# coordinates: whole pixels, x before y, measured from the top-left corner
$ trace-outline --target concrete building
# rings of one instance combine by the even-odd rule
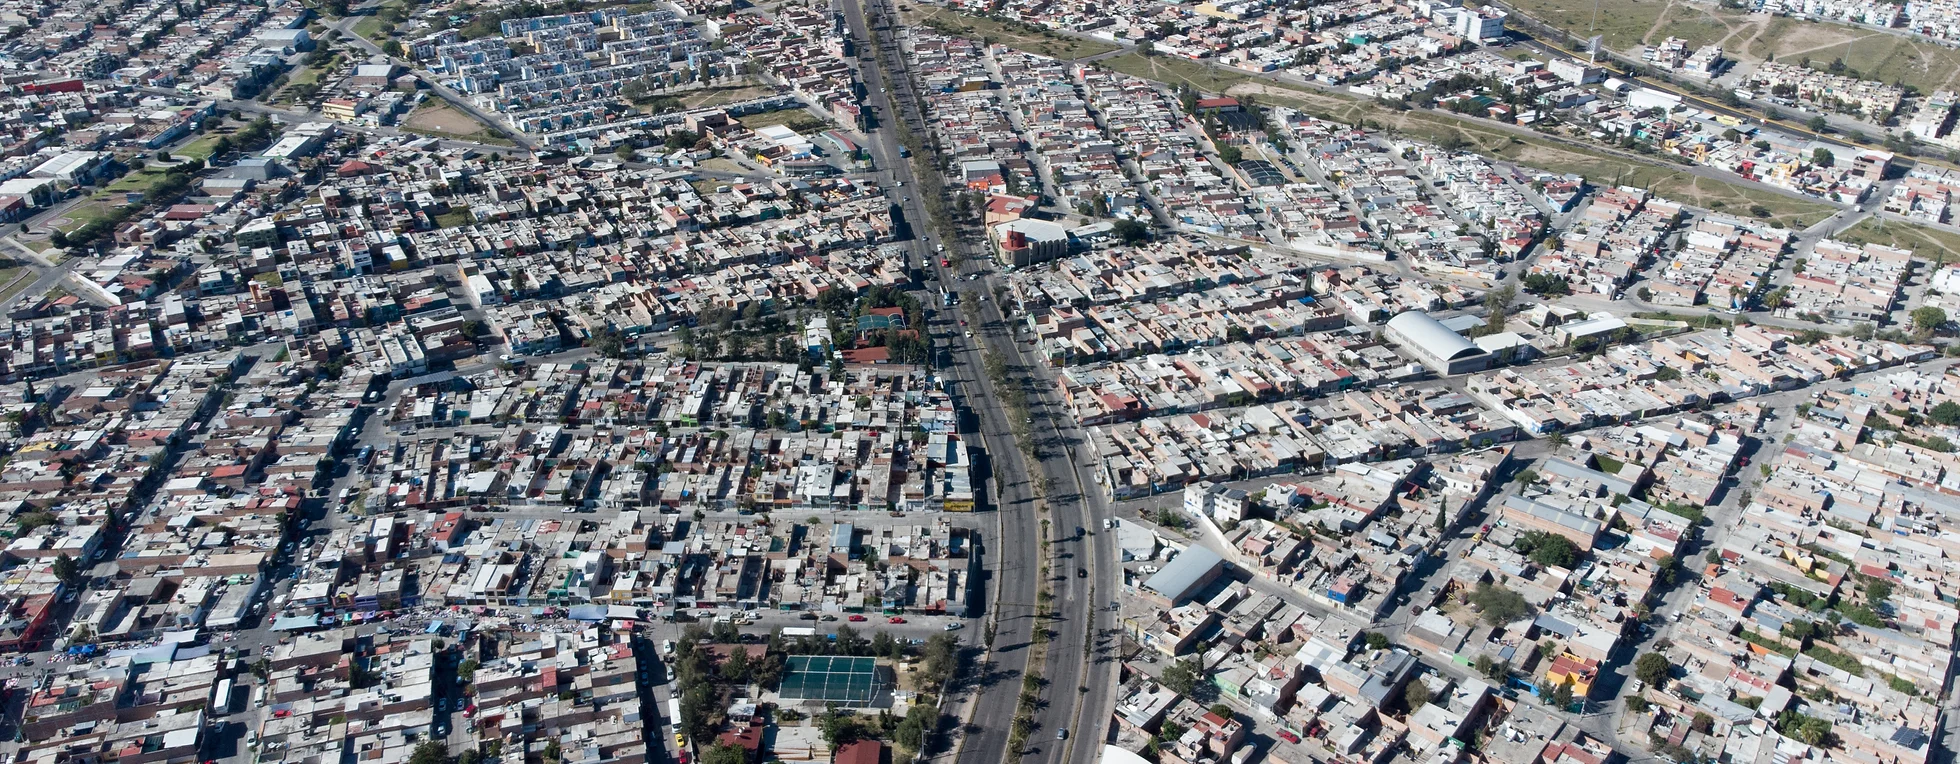
[[[991,230],[991,237],[995,243],[997,257],[1001,262],[1019,267],[1055,259],[1066,255],[1069,248],[1069,239],[1067,229],[1054,223],[1031,219],[1019,219],[996,225]]]
[[[1183,500],[1185,510],[1191,514],[1211,517],[1219,523],[1242,521],[1249,501],[1249,494],[1243,490],[1207,481],[1198,481],[1184,487]]]
[[[355,73],[349,78],[348,83],[349,87],[360,88],[385,89],[390,86],[397,70],[393,64],[364,64],[356,67]]]
[[[1501,37],[1506,33],[1505,26],[1506,12],[1490,7],[1478,10],[1460,9],[1456,14],[1454,26],[1457,32],[1467,39],[1480,42]]]
[[[1224,574],[1224,561],[1216,552],[1201,546],[1194,545],[1189,547],[1144,583],[1145,590],[1175,606],[1188,601]]]
[[[1417,357],[1420,361],[1440,374],[1453,375],[1482,371],[1490,367],[1492,358],[1490,354],[1444,326],[1423,311],[1408,311],[1391,318],[1385,327],[1387,338]]]
[[[104,153],[89,151],[70,151],[58,155],[39,165],[28,174],[32,177],[50,178],[78,185],[90,184],[109,164],[110,156]]]

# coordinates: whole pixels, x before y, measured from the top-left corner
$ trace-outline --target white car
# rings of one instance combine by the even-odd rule
[[[944,625],[943,629],[946,631],[955,631],[963,628],[964,624],[960,622],[951,622]]]

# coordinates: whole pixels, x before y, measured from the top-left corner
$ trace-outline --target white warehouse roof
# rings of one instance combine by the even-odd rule
[[[1418,346],[1421,351],[1437,359],[1450,360],[1471,356],[1483,352],[1474,344],[1442,324],[1425,312],[1412,310],[1401,313],[1388,321],[1387,326],[1394,329],[1409,342]]]

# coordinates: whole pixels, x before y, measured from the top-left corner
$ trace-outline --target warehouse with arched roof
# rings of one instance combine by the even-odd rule
[[[1387,322],[1385,335],[1388,339],[1413,355],[1423,363],[1441,374],[1454,375],[1483,371],[1492,365],[1492,355],[1443,325],[1425,312],[1412,310],[1401,313]]]

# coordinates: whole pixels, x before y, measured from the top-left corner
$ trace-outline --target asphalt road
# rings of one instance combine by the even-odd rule
[[[1608,154],[1642,164],[1665,167],[1672,171],[1827,205],[1842,206],[1816,197],[1807,196],[1795,191],[1743,178],[1736,174],[1701,165],[1679,165],[1636,153],[1553,134],[1540,132],[1512,123],[1466,116],[1442,109],[1427,109],[1434,115],[1522,136],[1526,136],[1583,149],[1591,152]],[[1346,98],[1357,98],[1346,86],[1330,86],[1283,71],[1255,73],[1207,61],[1196,63],[1238,75],[1280,83],[1292,87],[1341,95]],[[1052,33],[1107,44],[1108,40],[1090,34],[1051,28]]]
[[[1056,742],[1058,730],[1076,725],[1082,697],[1108,695],[1080,690],[1107,675],[1114,663],[1089,664],[1086,647],[1098,615],[1092,601],[1114,590],[1112,569],[1094,564],[1096,559],[1113,559],[1113,542],[1099,533],[1073,540],[1075,526],[1093,530],[1101,525],[1083,497],[1095,494],[1077,471],[1078,463],[1062,455],[1079,453],[1056,423],[1060,412],[1051,399],[1052,383],[1030,362],[990,295],[995,283],[980,263],[987,258],[953,232],[937,231],[938,238],[966,256],[958,269],[942,265],[932,248],[918,245],[934,235],[914,236],[915,249],[939,285],[968,292],[979,305],[933,311],[934,334],[944,339],[954,365],[944,373],[970,408],[985,446],[1001,530],[987,547],[997,558],[997,579],[988,582],[988,594],[995,597],[993,642],[984,662],[968,674],[978,686],[972,720],[956,752],[959,760],[987,764],[1006,759],[1010,728],[1036,627],[1050,630],[1045,666],[1036,667],[1045,681],[1023,761],[1076,761],[1094,758],[1074,750],[1083,735]],[[843,0],[847,24],[867,55],[860,69],[879,122],[870,147],[878,166],[890,169],[906,218],[918,234],[929,224],[922,201],[904,188],[918,188],[909,162],[902,157],[894,120],[903,120],[915,135],[930,136],[896,36],[896,12],[890,0],[873,0],[867,9],[854,0]],[[984,370],[983,345],[1016,369],[1012,377],[1031,374],[1029,402],[1035,421],[1032,438],[1044,443],[1033,466],[1015,444],[1008,413]],[[1037,505],[1049,509],[1049,571],[1054,613],[1039,623],[1035,619],[1041,528]],[[956,323],[964,309],[976,309],[972,337]],[[878,45],[873,45],[868,11],[878,27]],[[1079,578],[1077,569],[1098,571],[1094,578]],[[962,275],[984,279],[960,281]]]
[[[351,15],[336,21],[331,27],[342,32],[343,38],[352,41],[372,58],[403,66],[418,77],[439,97],[455,108],[516,143],[520,147],[528,150],[538,148],[537,144],[527,136],[509,127],[505,121],[482,111],[466,97],[443,84],[436,75],[424,69],[417,68],[413,61],[395,58],[384,53],[377,44],[357,34],[353,27],[360,17]]]

